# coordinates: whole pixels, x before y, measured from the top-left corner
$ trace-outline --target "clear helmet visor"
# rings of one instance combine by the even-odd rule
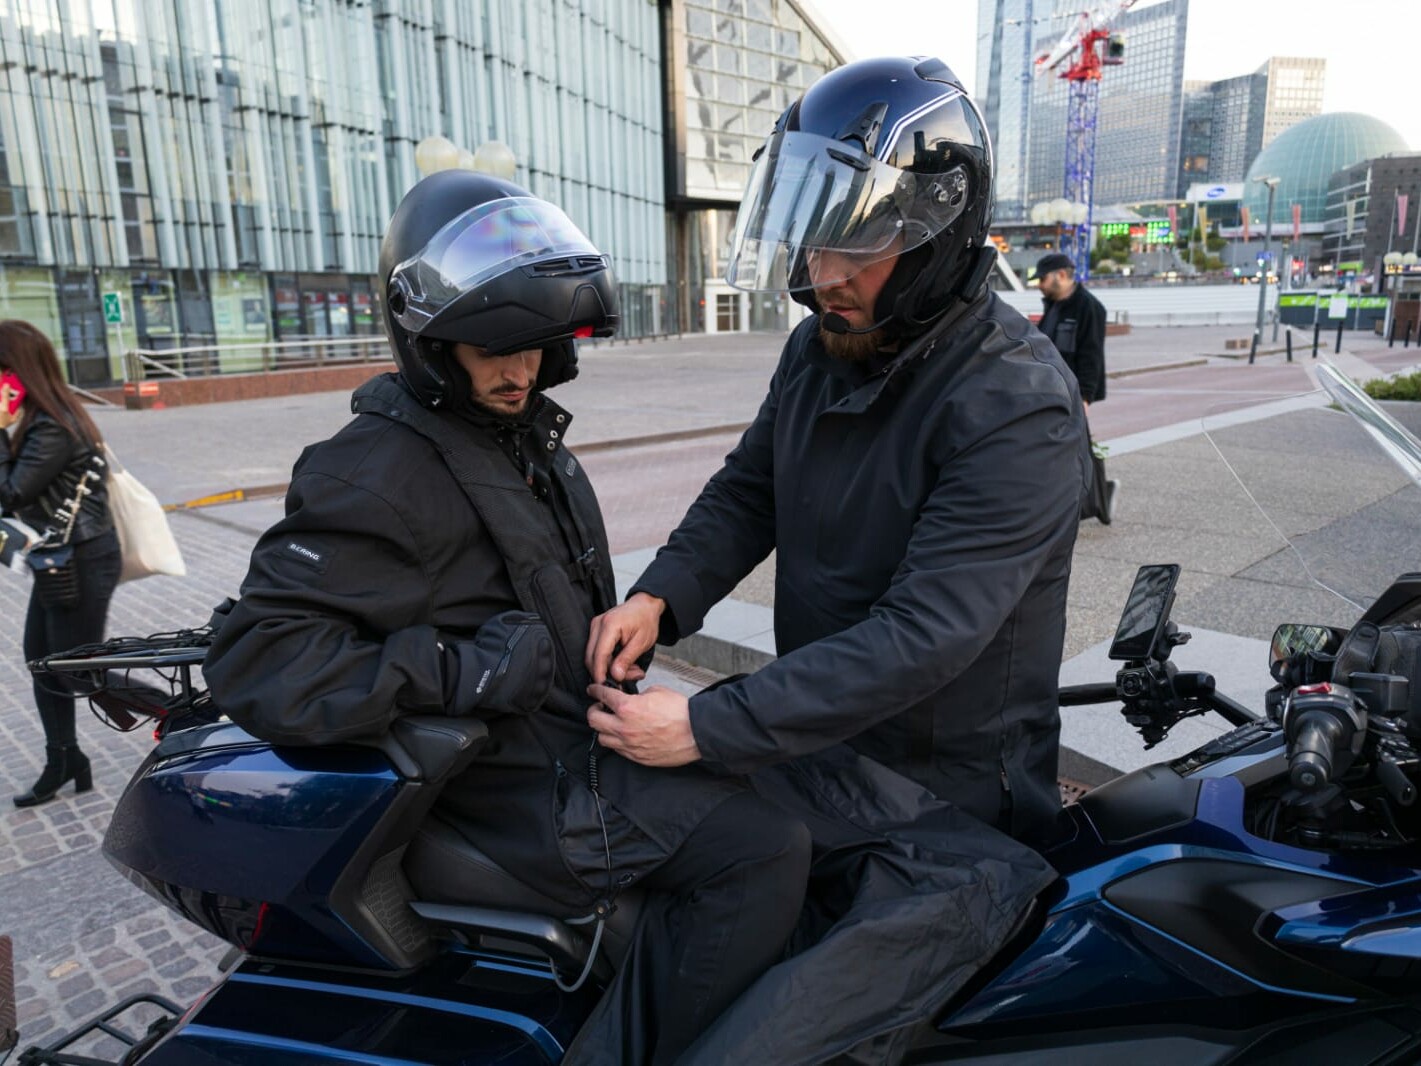
[[[755,162],[737,220],[727,278],[729,284],[744,291],[791,292],[830,285],[847,280],[871,264],[919,247],[953,224],[967,208],[971,195],[966,167],[959,165],[940,173],[922,174],[893,167],[844,142],[801,131],[773,135]]]
[[[481,204],[452,219],[432,237],[419,254],[399,263],[391,272],[389,305],[392,316],[406,330],[417,335],[448,304],[484,282],[521,264],[568,256],[601,256],[586,236],[559,208],[545,201],[529,197],[507,197]]]

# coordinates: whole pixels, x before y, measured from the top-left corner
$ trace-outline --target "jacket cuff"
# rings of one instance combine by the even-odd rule
[[[708,728],[708,722],[713,721],[717,714],[726,714],[726,707],[717,706],[714,691],[691,696],[688,702],[690,723],[694,740],[701,757],[701,763],[712,772],[728,774],[741,773],[734,765],[733,756],[729,757],[716,746],[713,728]]]
[[[665,557],[664,551],[650,565],[628,592],[628,597],[642,591],[666,602],[666,609],[661,618],[658,643],[670,646],[700,629],[703,624],[705,610],[698,581],[683,568]]]

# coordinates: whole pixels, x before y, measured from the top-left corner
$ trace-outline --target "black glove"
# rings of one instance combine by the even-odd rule
[[[444,694],[447,713],[458,715],[484,711],[498,713],[526,714],[539,709],[554,682],[555,663],[552,640],[546,627],[537,615],[520,611],[509,611],[495,616],[480,626],[473,640],[444,642]]]

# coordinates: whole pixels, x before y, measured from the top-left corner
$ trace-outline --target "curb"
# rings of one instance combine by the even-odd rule
[[[1208,365],[1209,359],[1203,356],[1181,360],[1136,367],[1129,367],[1106,372],[1107,379],[1114,379],[1150,373],[1160,371],[1164,371]]]

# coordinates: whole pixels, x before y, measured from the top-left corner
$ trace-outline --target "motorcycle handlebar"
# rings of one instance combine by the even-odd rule
[[[1289,764],[1290,780],[1294,787],[1306,792],[1318,792],[1330,784],[1336,755],[1335,746],[1341,729],[1339,721],[1330,715],[1314,715],[1301,723],[1289,750]]]

